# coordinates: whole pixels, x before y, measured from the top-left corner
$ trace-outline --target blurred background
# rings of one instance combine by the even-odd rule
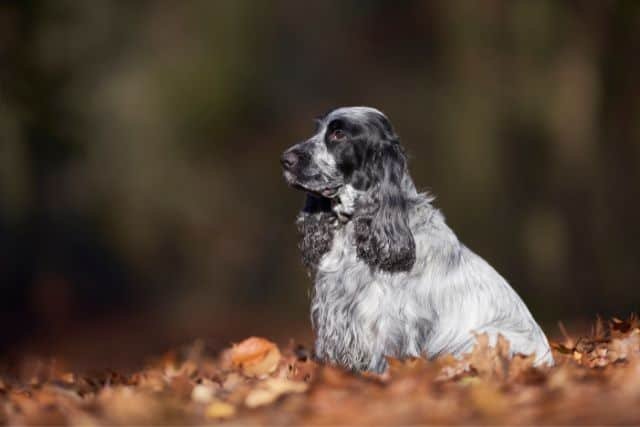
[[[308,318],[309,280],[299,259],[294,219],[304,196],[284,185],[278,159],[282,150],[312,133],[312,118],[338,105],[372,105],[388,113],[409,154],[412,174],[419,188],[433,192],[458,237],[497,268],[523,297],[550,335],[557,334],[559,319],[569,324],[593,319],[596,314],[625,316],[640,304],[640,30],[640,2],[634,1],[345,1],[73,1],[4,0],[0,5],[0,352],[6,358],[26,352],[54,355],[89,366],[125,366],[199,336],[216,349],[255,333],[285,342],[290,336],[311,343]]]

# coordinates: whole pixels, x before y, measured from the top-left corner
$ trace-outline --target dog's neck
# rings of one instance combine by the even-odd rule
[[[331,248],[336,230],[341,228],[351,221],[358,221],[370,215],[369,211],[376,208],[375,191],[359,190],[348,184],[341,188],[337,195],[332,198],[326,198],[318,195],[308,194],[303,208],[296,221],[301,238],[299,245],[302,255],[303,262],[311,274],[316,272],[318,265],[322,258]],[[429,204],[430,199],[416,193],[414,184],[410,181],[406,184],[412,204]]]
[[[299,245],[303,262],[311,274],[315,272],[321,259],[331,248],[335,231],[342,227],[352,219],[357,209],[356,203],[363,193],[346,184],[335,197],[330,199],[316,195],[308,194],[306,198],[305,205],[298,217],[296,222],[301,238]]]
[[[331,208],[333,213],[335,214],[338,221],[343,224],[349,221],[354,215],[357,209],[357,205],[362,205],[364,197],[366,197],[365,192],[356,189],[350,185],[345,185],[339,192],[335,198],[331,200]]]

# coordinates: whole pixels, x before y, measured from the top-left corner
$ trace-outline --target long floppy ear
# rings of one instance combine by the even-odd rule
[[[404,176],[407,172],[405,156],[399,143],[390,143],[385,145],[379,154],[378,161],[374,162],[376,167],[369,170],[376,176],[373,181],[378,183],[372,187],[370,196],[374,199],[372,209],[369,214],[362,215],[355,218],[355,229],[357,252],[358,257],[372,266],[390,272],[410,271],[416,260],[416,250],[414,238],[409,226],[409,201],[407,191],[404,187],[411,180]]]

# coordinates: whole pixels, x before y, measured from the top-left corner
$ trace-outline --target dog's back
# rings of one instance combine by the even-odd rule
[[[387,367],[384,356],[405,357],[426,355],[432,357],[448,353],[458,356],[470,351],[476,342],[476,334],[487,333],[491,344],[495,344],[499,333],[510,342],[511,353],[536,354],[536,362],[549,364],[553,361],[547,340],[521,299],[502,277],[486,262],[459,242],[438,211],[426,200],[414,208],[411,217],[411,226],[416,242],[416,261],[410,272],[388,273],[375,270],[358,258],[354,244],[353,224],[349,223],[335,232],[331,249],[323,257],[317,269],[312,306],[312,319],[317,336],[316,353],[319,358],[358,370],[382,371]]]
[[[315,275],[312,318],[316,336],[316,356],[352,369],[382,371],[386,365],[385,356],[403,357],[451,353],[458,356],[474,346],[476,333],[487,333],[493,343],[500,333],[510,341],[512,352],[536,354],[539,362],[553,362],[546,338],[522,301],[501,276],[483,260],[460,243],[426,195],[418,193],[409,172],[405,153],[389,120],[380,110],[368,107],[337,108],[317,120],[316,130],[312,136],[288,149],[281,155],[284,177],[290,185],[307,193],[305,207],[300,213],[297,223],[302,235],[300,246],[305,264]]]

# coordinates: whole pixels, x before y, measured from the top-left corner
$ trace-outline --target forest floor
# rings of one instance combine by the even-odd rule
[[[430,362],[420,359],[404,361],[390,360],[390,369],[383,375],[355,374],[333,367],[320,365],[311,360],[309,350],[291,343],[282,349],[266,339],[251,337],[216,355],[209,354],[199,342],[178,351],[168,353],[138,372],[127,374],[109,371],[87,375],[66,371],[53,362],[32,363],[18,373],[0,375],[0,424],[23,425],[208,424],[329,424],[333,425],[382,424],[640,424],[640,326],[636,317],[626,320],[598,321],[590,332],[580,337],[566,336],[563,342],[553,343],[556,366],[549,368],[533,368],[531,357],[508,358],[508,344],[501,339],[495,348],[490,347],[485,336],[480,336],[476,349],[460,361],[446,356]]]

